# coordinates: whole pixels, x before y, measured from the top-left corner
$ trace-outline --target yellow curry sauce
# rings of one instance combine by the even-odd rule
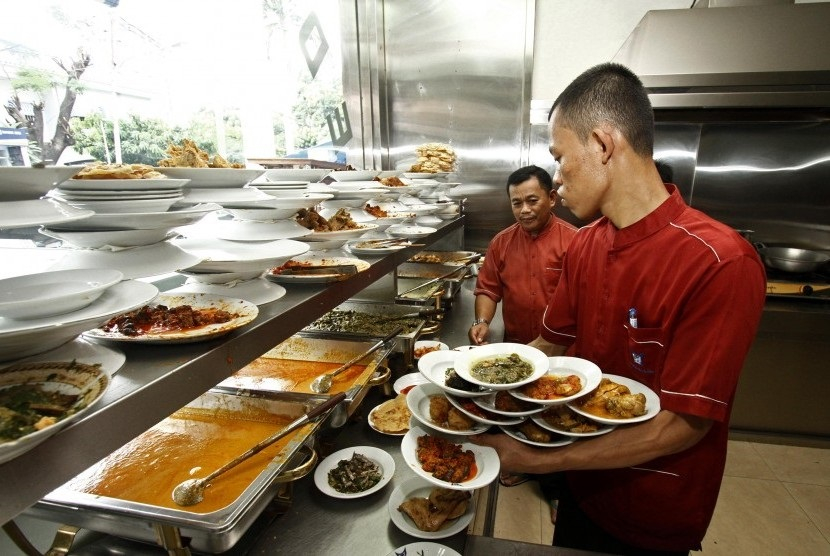
[[[262,387],[276,390],[303,393],[312,393],[310,386],[311,382],[319,375],[331,372],[340,367],[343,363],[285,359],[265,357],[260,357],[238,371],[231,377],[231,382],[236,382],[239,387],[251,387],[251,381]],[[328,393],[332,395],[349,390],[366,369],[366,365],[353,365],[353,366],[342,373],[334,377],[331,389]]]
[[[65,485],[73,490],[129,501],[176,509],[183,509],[172,501],[172,492],[175,486],[187,479],[204,477],[293,421],[292,417],[274,415],[262,410],[235,411],[210,409],[184,408],[164,420],[140,436],[100,461]],[[300,428],[216,478],[206,490],[203,501],[185,509],[192,512],[207,513],[221,509],[235,501],[291,440],[294,436],[304,431]]]

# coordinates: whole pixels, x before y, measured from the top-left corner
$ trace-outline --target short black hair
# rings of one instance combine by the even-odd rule
[[[592,129],[601,123],[610,123],[620,130],[635,152],[643,156],[652,156],[654,143],[654,113],[645,88],[639,78],[628,67],[615,63],[603,63],[586,70],[566,87],[553,104],[549,113],[549,121],[556,109],[563,125],[573,131],[582,142],[586,141]]]
[[[523,183],[532,177],[536,177],[541,187],[549,194],[553,191],[553,181],[551,175],[544,169],[535,165],[531,165],[520,168],[512,173],[511,173],[507,180],[507,190],[509,195],[509,187]]]

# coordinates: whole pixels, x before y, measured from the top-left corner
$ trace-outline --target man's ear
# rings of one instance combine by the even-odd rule
[[[595,128],[592,132],[592,137],[601,155],[601,160],[603,164],[606,164],[612,155],[616,145],[613,134],[602,128]]]

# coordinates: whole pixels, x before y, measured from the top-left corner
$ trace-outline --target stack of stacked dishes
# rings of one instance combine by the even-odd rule
[[[0,362],[42,353],[69,342],[84,332],[102,324],[115,315],[140,307],[156,297],[158,290],[155,285],[133,280],[121,280],[122,274],[116,270],[91,269],[41,273],[16,277],[0,281],[0,335]],[[24,305],[19,305],[21,300],[27,301]]]
[[[499,426],[505,433],[522,442],[541,447],[563,446],[579,438],[600,435],[611,431],[616,425],[637,422],[652,418],[660,410],[659,398],[644,385],[613,375],[604,375],[615,382],[628,386],[633,394],[644,393],[647,413],[638,417],[624,418],[602,417],[585,410],[580,402],[597,389],[603,376],[599,368],[589,361],[574,357],[546,357],[540,350],[521,344],[502,343],[470,347],[464,350],[445,350],[426,353],[418,362],[419,371],[432,383],[428,389],[421,385],[423,397],[443,396],[464,418],[456,419],[456,425],[465,418],[476,426]],[[434,417],[420,407],[410,408],[414,417],[428,427],[436,428]],[[516,356],[523,364],[521,374],[511,367],[510,356]],[[485,361],[498,362],[487,371],[479,365]],[[414,403],[426,404],[417,393]],[[448,381],[449,368],[455,373]]]
[[[327,169],[306,169],[289,168],[285,169],[274,169],[266,170],[264,174],[265,182],[274,186],[285,186],[289,187],[293,185],[315,183],[320,181],[331,172]],[[262,180],[257,180],[257,185],[263,184]]]
[[[183,199],[183,189],[189,180],[185,179],[163,179],[69,179],[47,194],[49,196],[78,208],[92,210],[97,213],[108,214],[155,212],[165,212],[177,202]]]
[[[228,168],[200,168],[178,167],[156,167],[155,170],[173,179],[184,179],[189,180],[188,188],[242,188],[263,174],[266,170],[260,169]]]
[[[377,170],[335,170],[329,172],[326,176],[338,182],[356,182],[374,180],[381,172]]]
[[[179,273],[187,277],[187,282],[182,286],[172,291],[178,293],[205,293],[242,299],[258,305],[279,299],[287,292],[282,286],[265,280],[262,276],[267,269],[282,265],[293,257],[303,254],[309,250],[308,244],[288,239],[263,242],[238,242],[209,238],[182,238],[173,241],[178,247],[198,257],[199,262],[186,268],[178,269]]]

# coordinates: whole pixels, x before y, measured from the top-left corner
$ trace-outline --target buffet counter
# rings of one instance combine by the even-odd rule
[[[288,288],[285,297],[260,306],[257,318],[245,327],[219,339],[199,343],[166,345],[121,345],[127,357],[126,362],[113,378],[111,385],[104,397],[87,417],[71,424],[35,448],[0,466],[0,524],[9,521],[48,493],[214,386],[337,305],[349,299],[377,280],[391,273],[401,263],[427,246],[462,228],[463,217],[445,223],[428,237],[419,240],[419,244],[379,258],[367,258],[372,267],[345,280],[325,285],[299,285]]]

